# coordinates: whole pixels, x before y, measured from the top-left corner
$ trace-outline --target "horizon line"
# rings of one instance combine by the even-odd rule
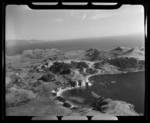
[[[107,36],[103,36],[97,37],[99,36],[91,37],[87,37],[75,38],[61,39],[5,39],[5,41],[14,40],[24,40],[29,41],[34,40],[41,41],[39,40],[48,41],[57,41],[70,40],[84,39],[91,38],[101,38],[114,37],[126,36],[133,35],[139,35],[139,34],[144,36],[145,34],[141,32],[137,32],[139,33],[124,34],[120,35],[113,35]]]

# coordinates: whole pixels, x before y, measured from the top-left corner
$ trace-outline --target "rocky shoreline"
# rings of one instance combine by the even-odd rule
[[[78,107],[77,105],[73,104],[69,101],[67,101],[63,98],[62,93],[68,90],[75,89],[75,88],[79,88],[86,87],[86,85],[82,85],[82,86],[71,87],[67,87],[63,89],[59,88],[58,87],[57,91],[53,90],[51,91],[52,93],[56,98],[56,99],[60,101],[60,102],[63,102],[63,105],[66,104],[70,105],[69,108],[73,108]],[[88,86],[89,86],[93,85],[89,82]],[[67,105],[66,107],[68,107]],[[62,101],[62,100],[63,100],[64,101]]]
[[[67,87],[63,89],[59,88],[56,90],[58,91],[52,90],[53,95],[54,93],[55,95],[57,100],[58,100],[63,103],[61,104],[66,107],[71,109],[76,108],[78,108],[78,106],[73,104],[69,101],[65,99],[62,95],[62,93],[68,90],[71,90],[72,89],[85,87],[85,83],[84,85],[80,87],[81,86],[71,87]],[[112,101],[114,100],[108,99],[107,99],[104,97],[99,96],[99,95],[94,92],[92,92],[92,95],[96,98],[98,99],[96,100],[100,100],[101,104],[98,104],[102,106],[104,105],[104,107],[106,103],[107,104]],[[86,78],[88,79],[85,79],[89,81],[86,82],[90,83],[89,86],[93,85],[92,84],[89,80],[89,78],[96,75],[102,75],[99,73],[97,73],[93,75],[88,75]],[[136,116],[140,115],[144,115],[142,114],[140,114],[136,113],[133,109],[133,112],[131,114],[133,113],[133,115],[138,115]],[[140,70],[138,71],[132,71],[135,72],[139,72],[144,70]],[[118,99],[117,103],[123,102],[124,101],[119,101]],[[121,73],[118,74],[127,73],[129,72],[127,72],[123,72]],[[93,108],[93,110],[98,110],[94,108]],[[89,110],[92,110],[90,107]]]
[[[62,93],[68,90],[75,89],[76,88],[80,88],[88,86],[91,86],[92,84],[89,80],[89,78],[95,75],[97,75],[101,73],[97,73],[95,74],[94,74],[86,76],[85,81],[86,79],[86,82],[84,82],[85,83],[80,86],[72,87],[68,87],[61,89],[63,88],[57,88],[56,90],[52,90],[51,92],[55,97],[55,99],[60,101],[61,103],[62,101],[62,105],[71,109],[79,108],[78,107],[78,106],[74,104],[73,104],[69,101],[64,98],[63,99]],[[88,84],[87,86],[86,84],[87,82]],[[82,83],[83,81],[84,81],[83,79]]]

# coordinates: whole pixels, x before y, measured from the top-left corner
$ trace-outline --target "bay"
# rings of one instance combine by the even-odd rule
[[[84,102],[81,103],[81,101],[74,101],[70,100],[71,101],[76,104],[79,105],[85,106],[90,105],[93,101],[94,103],[95,99],[92,95],[91,93],[92,91],[106,98],[110,98],[113,100],[117,100],[124,101],[128,103],[130,103],[134,105],[135,109],[138,113],[144,113],[144,105],[145,87],[145,72],[134,72],[130,73],[117,74],[103,75],[99,75],[93,76],[88,80],[92,81],[93,79],[93,85],[87,88],[85,87],[77,88],[63,92],[62,96],[69,100],[69,98],[70,97],[84,98]]]

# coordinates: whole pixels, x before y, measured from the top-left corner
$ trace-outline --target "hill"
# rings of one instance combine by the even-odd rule
[[[121,57],[126,57],[130,58],[130,57],[139,59],[140,60],[144,60],[145,58],[144,48],[143,48],[135,47],[137,48],[133,48],[124,53],[118,56]]]

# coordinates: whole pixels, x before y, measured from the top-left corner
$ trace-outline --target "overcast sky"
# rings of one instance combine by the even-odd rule
[[[130,34],[135,33],[143,33],[144,31],[144,9],[142,6],[138,5],[133,6],[129,5],[125,5],[118,9],[114,10],[33,10],[28,7],[29,6],[21,5],[8,5],[6,9],[6,40],[15,39],[24,39],[31,40],[29,39],[47,40],[51,40],[72,39],[81,38],[94,37],[113,36]]]

